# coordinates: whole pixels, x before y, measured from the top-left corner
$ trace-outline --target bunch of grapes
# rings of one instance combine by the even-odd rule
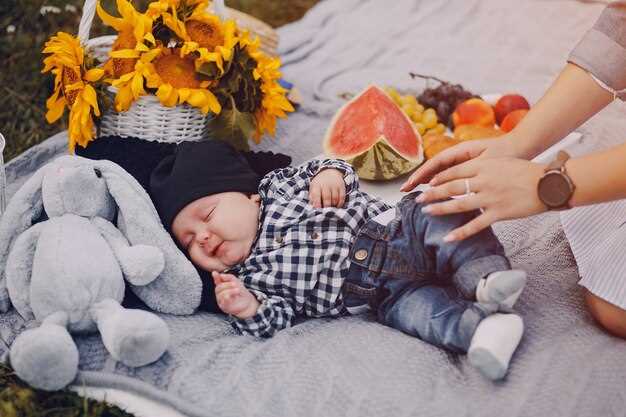
[[[418,98],[418,101],[425,106],[435,109],[440,120],[451,128],[453,127],[451,115],[455,110],[458,104],[471,98],[478,97],[478,96],[467,90],[459,84],[452,84],[432,76],[428,76],[412,73],[409,74],[413,78],[419,77],[428,80],[434,80],[440,83],[436,88],[426,88]]]

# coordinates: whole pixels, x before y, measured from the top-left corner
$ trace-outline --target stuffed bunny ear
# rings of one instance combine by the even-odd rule
[[[145,286],[135,286],[129,283],[134,293],[152,309],[159,312],[184,315],[193,313],[200,303],[202,290],[202,283],[196,269],[178,248],[163,226],[155,208],[148,194],[134,178],[118,165],[106,160],[93,161],[95,168],[99,169],[107,183],[109,191],[119,208],[117,222],[118,227],[132,245],[142,244],[154,246],[162,251],[165,259],[165,266],[163,271],[157,279]]]
[[[5,211],[0,219],[0,312],[6,312],[10,307],[10,301],[7,289],[6,272],[7,260],[11,249],[15,241],[21,234],[32,226],[36,220],[40,218],[43,211],[42,188],[43,179],[51,164],[47,164],[35,172],[12,197],[7,206]]]

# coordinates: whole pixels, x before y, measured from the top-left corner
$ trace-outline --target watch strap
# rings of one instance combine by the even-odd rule
[[[570,155],[565,151],[561,150],[557,154],[556,158],[545,168],[545,172],[553,171],[558,170],[565,173],[565,163],[570,159]]]

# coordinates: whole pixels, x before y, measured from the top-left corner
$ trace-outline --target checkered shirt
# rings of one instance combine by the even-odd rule
[[[236,275],[257,298],[261,304],[255,315],[248,319],[231,318],[234,327],[243,333],[261,337],[271,337],[279,330],[290,326],[296,315],[313,317],[336,316],[345,312],[342,302],[341,287],[349,268],[349,252],[359,229],[367,220],[390,208],[388,204],[359,190],[358,178],[350,165],[342,160],[313,160],[298,167],[290,167],[269,172],[261,181],[259,188],[261,203],[257,236],[249,256],[244,262],[230,268],[227,272]],[[343,207],[314,208],[309,202],[309,187],[311,179],[324,168],[334,168],[343,172],[346,189],[345,203]]]

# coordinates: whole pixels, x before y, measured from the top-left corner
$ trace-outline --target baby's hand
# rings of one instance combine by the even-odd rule
[[[231,274],[226,274],[213,271],[212,276],[215,283],[215,294],[218,305],[223,312],[233,315],[241,319],[247,319],[255,315],[260,303],[256,298],[243,284],[238,278]]]
[[[309,200],[312,205],[317,208],[328,207],[343,207],[345,200],[346,188],[344,180],[344,176],[342,172],[333,168],[322,169],[311,181],[309,192]]]

